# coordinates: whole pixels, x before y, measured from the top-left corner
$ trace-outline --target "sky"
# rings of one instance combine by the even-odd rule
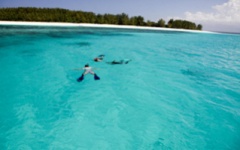
[[[201,24],[203,26],[203,30],[210,31],[233,32],[240,33],[240,0],[0,0],[0,8],[13,7],[30,7],[53,8],[62,8],[72,10],[78,10],[92,12],[96,14],[117,14],[126,13],[129,17],[136,16],[140,16],[144,17],[145,21],[152,21],[156,22],[161,19],[163,19],[167,22],[171,19],[179,19],[191,21],[197,24]]]

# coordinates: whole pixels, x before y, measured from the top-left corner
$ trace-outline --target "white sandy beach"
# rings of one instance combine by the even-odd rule
[[[137,26],[123,25],[119,25],[101,24],[97,24],[79,23],[71,23],[53,22],[31,22],[13,21],[0,21],[0,25],[19,25],[23,26],[24,25],[29,26],[27,25],[36,26],[55,26],[62,27],[66,26],[73,27],[91,27],[108,28],[113,28],[130,29],[135,29],[152,30],[157,30],[174,31],[192,32],[199,33],[215,33],[217,32],[205,31],[194,30],[178,29],[167,28],[153,27],[143,27]]]

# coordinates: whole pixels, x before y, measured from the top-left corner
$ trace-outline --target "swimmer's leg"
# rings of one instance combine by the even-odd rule
[[[88,72],[91,73],[93,76],[94,74],[94,79],[96,80],[100,80],[100,76],[99,78],[96,73],[95,73],[91,70]]]
[[[81,82],[84,78],[84,74],[83,74],[76,80],[79,82]]]
[[[100,76],[99,78],[95,72],[94,77],[95,80],[100,80]]]
[[[91,70],[90,70],[87,72],[93,75],[96,74]]]
[[[91,70],[87,70],[82,74],[85,75],[89,73],[93,74],[92,73],[92,71]]]

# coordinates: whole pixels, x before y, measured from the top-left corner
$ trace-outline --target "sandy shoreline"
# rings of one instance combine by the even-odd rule
[[[79,23],[70,23],[52,22],[30,22],[12,21],[0,21],[0,25],[19,25],[23,26],[24,25],[29,26],[27,25],[36,26],[49,26],[66,27],[91,27],[108,28],[113,28],[130,29],[135,29],[152,30],[157,30],[174,31],[190,32],[201,33],[215,33],[217,32],[205,31],[192,30],[180,29],[165,28],[155,27],[143,27],[137,26],[123,25],[119,25],[101,24],[97,24]]]

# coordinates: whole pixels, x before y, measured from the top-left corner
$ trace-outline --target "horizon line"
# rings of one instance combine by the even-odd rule
[[[23,25],[28,26],[28,25],[37,26],[52,26],[65,27],[63,26],[70,27],[87,27],[110,28],[130,29],[139,29],[152,30],[156,30],[173,31],[189,32],[202,33],[213,33],[218,34],[219,32],[208,31],[204,31],[183,29],[170,28],[154,27],[145,27],[141,26],[127,25],[122,25],[104,24],[100,24],[82,23],[75,23],[57,22],[44,22],[26,21],[4,21],[0,20],[0,25],[19,25],[19,26]]]

